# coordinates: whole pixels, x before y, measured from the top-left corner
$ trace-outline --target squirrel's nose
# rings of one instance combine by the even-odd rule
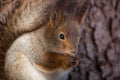
[[[66,54],[75,55],[77,51],[75,50],[77,49],[66,49],[65,52]]]

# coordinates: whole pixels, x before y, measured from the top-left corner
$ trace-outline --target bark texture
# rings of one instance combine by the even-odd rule
[[[81,37],[79,45],[79,51],[78,55],[80,58],[80,64],[71,72],[70,76],[70,80],[120,80],[120,0],[89,0],[91,1],[91,5],[89,10],[88,11],[87,16],[83,23],[81,25]]]

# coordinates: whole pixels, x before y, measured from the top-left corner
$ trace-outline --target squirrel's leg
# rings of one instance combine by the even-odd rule
[[[43,79],[45,78],[39,74],[38,74],[37,70],[36,70],[28,59],[22,52],[17,52],[19,53],[8,53],[6,59],[5,71],[6,71],[7,80],[45,80],[47,79]]]

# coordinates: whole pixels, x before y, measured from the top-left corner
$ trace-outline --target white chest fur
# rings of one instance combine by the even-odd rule
[[[26,34],[22,36],[16,40],[10,48],[7,53],[6,60],[6,64],[5,66],[7,67],[5,67],[7,75],[9,79],[10,80],[65,80],[67,79],[67,75],[69,71],[65,71],[61,69],[53,70],[55,71],[50,71],[48,72],[43,70],[39,68],[39,70],[34,64],[34,62],[33,64],[31,60],[30,62],[30,57],[27,55],[31,54],[31,48],[33,48],[29,46],[31,46],[31,41],[28,40],[31,40],[31,36],[30,36],[27,34]]]

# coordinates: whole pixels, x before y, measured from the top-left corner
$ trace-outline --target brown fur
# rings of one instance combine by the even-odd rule
[[[64,70],[67,70],[73,66],[73,63],[72,62],[70,62],[70,59],[72,59],[72,57],[70,58],[70,57],[67,57],[65,55],[57,54],[56,53],[45,53],[45,55],[43,56],[44,58],[42,60],[39,60],[39,62],[38,63],[36,63],[39,67],[43,68],[44,70],[46,70],[46,71],[52,71],[52,70],[55,70],[60,68],[63,68]],[[41,62],[44,61],[44,62]],[[72,60],[71,60],[72,61]],[[40,65],[40,66],[39,65]]]
[[[36,0],[9,0],[5,2],[0,0],[0,6],[3,6],[1,7],[0,8],[0,44],[0,79],[4,79],[5,80],[4,67],[6,53],[7,51],[11,46],[15,40],[23,34],[36,31],[37,29],[41,29],[39,28],[44,25],[47,26],[45,37],[48,41],[50,38],[52,42],[56,41],[51,38],[54,38],[50,35],[54,34],[54,29],[58,28],[59,26],[63,26],[66,28],[70,22],[75,21],[79,23],[81,23],[82,18],[87,8],[89,2],[77,0],[52,0],[48,1],[48,4],[44,4],[45,2],[46,1]],[[40,62],[44,60],[39,60],[36,64],[46,70],[49,71],[63,67],[62,68],[65,70],[67,70],[73,66],[73,59],[71,56],[67,56],[56,53],[46,52],[44,56],[43,56],[45,60],[48,64],[42,64],[44,63]],[[30,17],[33,16],[34,19],[30,24],[23,24],[28,21],[25,21],[24,23],[24,16],[29,18]],[[69,44],[69,43],[73,43],[69,41],[71,40],[66,40],[63,44],[65,45],[63,46],[67,46],[74,47]],[[40,7],[39,8],[40,4],[43,4],[44,8],[42,11],[41,15],[39,11],[38,11]],[[37,18],[31,14],[34,13],[38,14],[37,15]],[[74,28],[74,24],[70,24],[73,26]],[[42,14],[45,13],[46,15]],[[57,1],[56,5],[55,3]],[[52,59],[49,58],[53,57],[52,58]],[[42,17],[40,16],[43,15]],[[65,32],[64,29],[63,31]],[[69,21],[70,20],[72,21]]]
[[[21,21],[18,19],[22,19],[21,14],[29,14],[33,11],[35,10],[30,8],[34,7],[38,7],[34,5],[38,4],[37,3],[41,4],[40,1],[42,0],[7,0],[3,1],[5,0],[0,0],[0,79],[3,79],[5,77],[4,72],[4,64],[6,52],[11,45],[15,40],[16,39],[23,34],[26,33],[33,31],[39,28],[47,22],[47,18],[45,18],[49,15],[42,16],[39,23],[37,22],[36,21],[33,25],[29,26],[26,26],[29,24],[27,24],[22,28],[24,29],[19,28],[18,24],[15,24],[19,21],[17,20]],[[54,2],[58,0],[49,0],[52,1],[47,3],[49,4],[45,4],[46,6],[44,10],[43,8],[43,13],[44,11],[46,14],[46,10],[48,15],[49,13],[49,11],[50,7],[48,10],[48,6],[51,7],[56,3]],[[26,13],[26,9],[28,8],[31,9],[31,11],[29,11]],[[45,3],[45,2],[46,1],[42,2]],[[24,11],[25,13],[23,13]]]

